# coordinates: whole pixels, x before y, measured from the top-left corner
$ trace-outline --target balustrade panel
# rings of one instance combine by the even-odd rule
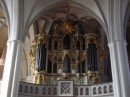
[[[58,85],[57,83],[53,84],[48,83],[44,84],[36,84],[32,83],[20,82],[19,87],[19,95],[23,95],[38,96],[83,96],[81,97],[85,96],[87,97],[94,96],[105,96],[114,95],[113,91],[113,87],[112,83],[101,84],[89,86],[87,85],[81,85],[73,83],[73,81],[58,81]]]

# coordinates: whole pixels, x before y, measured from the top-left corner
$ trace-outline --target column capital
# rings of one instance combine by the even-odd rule
[[[24,44],[23,41],[19,40],[8,40],[7,43],[7,45],[13,43],[19,44],[23,45]]]
[[[2,97],[17,97],[18,95],[18,91],[19,79],[20,63],[22,55],[23,43],[22,41],[18,40],[8,40],[7,43],[7,50],[5,64],[3,78],[1,90],[3,91],[1,93]]]
[[[114,95],[114,97],[128,97],[130,94],[129,89],[130,91],[130,87],[129,80],[130,82],[129,75],[129,70],[128,59],[126,46],[127,44],[125,40],[112,40],[114,41],[110,41],[108,44],[110,52],[111,63],[111,67],[113,79]]]
[[[114,40],[109,42],[108,41],[108,46],[111,47],[111,45],[122,44],[127,45],[127,44],[126,40]]]

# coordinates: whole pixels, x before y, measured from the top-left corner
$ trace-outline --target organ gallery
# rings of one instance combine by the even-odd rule
[[[92,27],[88,27],[88,31],[83,31],[82,27],[78,21],[68,20],[65,21],[57,20],[55,21],[54,21],[48,34],[47,32],[46,34],[44,26],[43,29],[39,33],[35,35],[34,41],[32,42],[32,46],[29,57],[31,64],[33,75],[33,79],[34,83],[38,84],[47,83],[57,82],[59,80],[73,80],[75,83],[91,85],[91,84],[100,83],[104,70],[104,61],[106,56],[105,53],[104,49],[102,48],[100,36]]]

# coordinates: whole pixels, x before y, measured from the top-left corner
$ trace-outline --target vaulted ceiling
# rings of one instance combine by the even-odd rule
[[[88,31],[88,25],[90,28],[90,26],[94,29],[101,28],[101,26],[99,22],[95,19],[94,18],[91,13],[88,12],[90,11],[87,12],[82,9],[81,10],[81,5],[74,3],[68,0],[64,0],[66,1],[63,1],[55,5],[55,7],[50,8],[48,11],[43,14],[40,15],[40,19],[39,17],[35,23],[36,28],[38,32],[38,34],[44,25],[45,24],[49,21],[61,20],[64,21],[62,20],[66,20],[70,19],[68,20],[78,21],[81,25],[86,33],[87,29]]]
[[[40,16],[34,24],[36,25],[38,30],[36,31],[40,31],[40,30],[44,25],[44,24],[50,20],[64,20],[68,18],[69,19],[76,20],[74,21],[79,20],[79,21],[83,27],[86,32],[86,25],[92,25],[94,27],[101,27],[100,23],[96,20],[93,18],[95,18],[90,11],[90,10],[94,10],[92,11],[95,12],[99,17],[102,12],[106,14],[104,15],[107,15],[106,11],[104,11],[108,9],[104,9],[103,6],[107,6],[107,2],[102,1],[101,3],[101,0],[97,1],[96,0],[92,0],[88,3],[85,3],[89,1],[80,2],[76,0],[77,3],[72,2],[74,1],[68,0],[64,0],[64,1],[62,0],[62,2],[56,3],[55,3],[54,7],[53,5],[48,7],[49,11],[48,9],[47,12],[41,14]],[[2,6],[0,4],[0,37],[1,35],[0,42],[0,56],[2,52],[3,47],[4,48],[5,48],[7,39],[8,38],[7,35],[8,29],[6,21],[5,14],[4,14]],[[84,4],[82,5],[86,4],[87,7],[88,5],[88,9],[84,10],[83,11],[83,7],[80,3]],[[34,5],[38,5],[41,3],[39,2],[37,2],[37,4]],[[94,4],[92,7],[91,4]],[[41,5],[43,2],[42,0]],[[31,3],[33,3],[32,1]],[[26,4],[25,5],[26,7]],[[32,13],[33,15],[33,12]]]
[[[40,17],[33,23],[28,32],[32,32],[39,33],[39,32],[42,28],[48,21],[63,20],[70,19],[75,21],[79,21],[79,22],[82,26],[84,31],[87,31],[88,26],[91,25],[93,29],[94,28],[101,28],[101,24],[95,18],[94,20],[95,16],[92,14],[96,13],[103,21],[103,16],[100,14],[104,13],[104,15],[108,15],[108,9],[103,8],[103,6],[107,6],[108,2],[107,1],[105,2],[101,0],[90,0],[89,3],[85,3],[89,1],[87,1],[81,2],[79,1],[81,0],[72,0],[74,1],[78,2],[77,3],[71,2],[71,0],[61,0],[62,2],[57,3],[53,6],[49,6],[48,10],[45,12],[40,14]],[[0,57],[2,56],[3,50],[5,47],[6,49],[6,44],[8,37],[8,28],[5,15],[5,11],[3,9],[1,5],[0,6]],[[33,33],[29,33],[27,34],[28,40],[26,37],[25,44],[30,46],[30,45],[28,41],[29,41],[30,37]],[[39,12],[35,11],[37,12],[34,12],[36,9],[34,11],[26,12],[30,14],[30,17],[28,18],[32,19],[33,15],[34,14]],[[85,10],[84,10],[83,6],[81,6],[86,4],[86,5],[89,8]],[[127,35],[128,44],[130,44],[130,39],[129,41],[130,34]],[[40,10],[40,1],[36,3],[38,4],[34,4],[34,5],[38,5]],[[25,45],[25,54],[27,50],[29,53],[29,47],[28,49]],[[129,29],[130,27],[130,20],[128,23],[128,27]],[[93,13],[89,11],[91,10],[90,9],[93,10]],[[130,31],[128,28],[127,33],[130,32]],[[43,2],[44,0],[43,1],[41,0],[41,4],[43,4]],[[50,2],[51,0],[50,1],[46,0],[45,2]],[[106,16],[104,17],[107,17],[106,20],[108,20],[108,17]],[[28,2],[33,5],[32,2]],[[24,5],[27,6],[28,3]],[[27,10],[25,9],[25,11],[29,11]],[[80,2],[80,4],[78,4],[79,2]],[[34,27],[34,28],[32,27],[33,25]],[[129,45],[128,48],[130,48]],[[91,5],[94,4],[93,6]],[[36,7],[38,6],[33,6]],[[30,13],[31,12],[33,13]],[[82,3],[82,5],[81,4]]]

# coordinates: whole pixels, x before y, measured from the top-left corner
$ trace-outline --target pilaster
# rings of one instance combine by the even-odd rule
[[[114,93],[114,97],[129,97],[130,95],[130,91],[129,93],[130,88],[130,84],[129,71],[128,59],[126,45],[126,41],[120,40],[116,40],[114,41],[113,41],[108,44],[110,52],[111,64],[112,73],[113,77],[113,81]]]
[[[7,50],[5,63],[3,77],[1,91],[1,97],[18,97],[18,93],[19,77],[20,64],[21,56],[23,54],[21,54],[23,47],[23,42],[25,38],[24,37],[24,19],[23,21],[24,17],[24,13],[23,8],[24,10],[23,1],[24,0],[6,0],[5,2],[9,12],[9,19],[8,23],[9,21],[8,30],[9,34],[8,35]]]
[[[19,79],[19,75],[20,65],[21,55],[23,54],[21,54],[23,46],[23,43],[21,41],[17,40],[11,40],[13,41],[8,41],[7,46],[7,51],[5,63],[3,78],[2,82],[1,93],[1,97],[17,97],[18,95],[18,91]]]

